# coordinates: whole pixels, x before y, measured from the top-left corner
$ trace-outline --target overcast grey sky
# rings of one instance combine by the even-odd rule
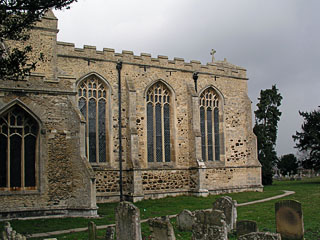
[[[204,64],[211,61],[210,51],[213,47],[217,52],[215,56],[219,60],[226,58],[229,62],[246,68],[249,79],[249,96],[253,102],[252,107],[255,111],[258,97],[261,89],[270,88],[275,83],[283,97],[281,109],[282,114],[279,126],[277,146],[278,156],[289,153],[295,153],[294,144],[291,136],[299,129],[303,120],[298,113],[299,110],[310,111],[317,108],[320,104],[320,46],[320,0],[315,0],[160,0],[80,0],[71,5],[71,9],[62,11],[54,11],[59,20],[59,29],[58,40],[75,43],[77,48],[86,45],[95,45],[99,51],[104,48],[113,48],[118,52],[125,50],[132,50],[136,56],[142,52],[151,53],[153,57],[160,55],[165,55],[172,59],[176,57],[183,57],[186,61],[199,60]]]

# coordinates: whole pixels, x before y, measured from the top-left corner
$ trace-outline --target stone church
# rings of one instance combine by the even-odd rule
[[[256,138],[252,130],[251,102],[248,96],[246,70],[225,61],[213,61],[204,65],[197,61],[186,62],[181,57],[170,60],[165,56],[152,57],[146,53],[136,56],[130,51],[115,53],[114,49],[105,48],[101,52],[91,45],[76,49],[74,44],[57,41],[57,19],[51,11],[32,29],[30,43],[33,48],[33,57],[37,58],[42,52],[45,59],[38,63],[36,70],[24,80],[0,80],[0,218],[53,215],[84,216],[97,216],[97,203],[119,201],[119,143],[121,139],[123,198],[133,201],[170,196],[187,195],[203,196],[227,192],[262,191],[261,176],[261,166],[257,158]],[[121,106],[119,105],[118,81],[121,80]],[[117,121],[121,112],[121,124]]]

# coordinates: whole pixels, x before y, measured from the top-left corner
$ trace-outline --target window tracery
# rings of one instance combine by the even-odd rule
[[[31,190],[36,188],[36,174],[37,150],[38,128],[39,130],[38,124],[34,118],[18,105],[16,105],[0,117],[0,189],[19,190]]]
[[[213,88],[209,88],[201,93],[199,102],[200,110],[200,121],[201,141],[202,159],[205,161],[215,161],[213,160],[220,161],[220,137],[219,130],[220,132],[219,119],[219,99],[216,93]]]
[[[162,82],[157,82],[148,90],[146,98],[147,106],[147,148],[148,162],[169,162],[172,160],[171,157],[170,134],[171,134],[170,127],[170,101],[171,95],[169,90]]]
[[[103,81],[95,76],[90,76],[84,80],[79,84],[78,91],[78,106],[87,123],[85,136],[86,140],[86,154],[88,158],[90,163],[104,163],[108,161],[108,147],[107,108],[107,88]]]

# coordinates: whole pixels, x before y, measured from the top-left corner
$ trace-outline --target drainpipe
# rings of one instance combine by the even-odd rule
[[[197,84],[198,76],[198,72],[194,72],[193,74],[193,78],[195,86],[195,92],[197,92]]]
[[[119,182],[120,198],[120,202],[124,201],[123,200],[123,191],[122,172],[122,145],[121,118],[121,109],[122,111],[121,102],[121,77],[122,61],[119,60],[117,63],[116,68],[118,71],[118,104],[119,110],[118,115],[119,113],[118,119],[119,133]]]

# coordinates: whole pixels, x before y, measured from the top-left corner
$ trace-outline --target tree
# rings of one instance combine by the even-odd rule
[[[262,166],[262,182],[264,185],[268,185],[272,184],[272,167],[276,164],[277,158],[275,148],[277,136],[278,122],[280,119],[281,113],[279,107],[281,104],[282,97],[275,85],[273,85],[271,89],[261,90],[258,104],[257,105],[258,109],[254,112],[255,114],[255,125],[253,130],[257,137],[258,149],[258,158]]]
[[[311,112],[298,112],[304,118],[304,122],[301,127],[302,131],[300,132],[296,132],[296,134],[292,136],[296,143],[296,147],[299,151],[303,151],[308,154],[306,154],[306,158],[302,160],[302,166],[307,169],[320,170],[320,110],[315,110]]]
[[[292,174],[296,174],[297,172],[298,166],[299,168],[298,160],[294,154],[288,154],[281,156],[278,162],[277,161],[277,166],[280,171],[282,175]]]
[[[25,42],[30,38],[29,31],[34,25],[48,10],[52,8],[56,9],[69,8],[69,5],[78,0],[0,0],[0,79],[15,79],[22,78],[30,73],[30,71],[35,69],[37,62],[30,62],[29,54],[32,50],[32,46],[17,47],[9,48],[6,43],[10,41],[16,41]],[[43,58],[40,54],[39,59]]]

